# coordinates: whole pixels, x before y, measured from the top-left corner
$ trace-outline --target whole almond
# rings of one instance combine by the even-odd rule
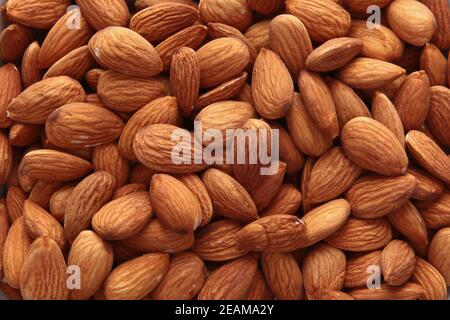
[[[432,42],[437,45],[440,49],[444,50],[450,48],[450,18],[448,14],[448,3],[444,0],[439,0],[435,1],[431,0],[424,0],[423,2],[430,10],[433,14],[436,20],[437,27],[433,37]]]
[[[420,58],[420,68],[425,71],[429,78],[431,86],[438,86],[436,85],[445,86],[447,83],[447,61],[445,57],[439,49],[433,44],[429,43],[425,45]]]
[[[258,180],[258,184],[250,191],[250,195],[254,202],[258,211],[261,211],[268,206],[277,193],[281,188],[285,174],[286,168],[286,164],[280,161],[272,163],[272,174],[266,175],[262,175]]]
[[[75,186],[70,184],[62,187],[54,192],[51,197],[49,203],[49,212],[60,222],[64,222],[65,210],[67,204],[67,200],[70,196]]]
[[[24,203],[27,198],[27,194],[19,187],[15,186],[11,186],[10,188],[9,186],[6,196],[6,201],[7,211],[9,218],[10,221],[13,222],[18,218],[22,216],[23,214],[23,207]]]
[[[416,267],[412,276],[411,281],[418,284],[424,289],[424,293],[421,299],[424,300],[447,300],[447,289],[445,280],[438,270],[428,262],[423,259],[419,257],[416,257]]]
[[[280,214],[289,215],[293,215],[296,213],[302,202],[302,195],[298,189],[292,184],[284,183],[280,190],[267,207],[261,212],[261,216],[263,217]]]
[[[412,194],[411,193],[411,198],[424,201],[431,201],[435,200],[443,193],[445,188],[444,183],[427,172],[416,167],[411,167],[411,165],[408,169],[408,173],[414,176],[417,182],[416,186]]]
[[[249,289],[247,293],[247,300],[264,300],[273,299],[273,294],[268,286],[264,276],[261,271],[258,270],[255,275],[253,279]]]
[[[99,68],[93,68],[86,72],[84,76],[87,83],[92,89],[97,90],[98,81],[101,75],[106,72],[106,70]]]
[[[426,121],[427,127],[438,141],[448,147],[450,147],[450,134],[449,130],[447,130],[450,124],[450,119],[446,116],[450,110],[450,89],[443,86],[435,86],[431,88],[431,100],[430,107]]]
[[[448,245],[450,240],[450,228],[443,228],[434,236],[431,242],[428,255],[429,261],[443,276],[446,282],[446,285],[449,286],[450,280],[450,274],[449,253],[448,255],[449,247]]]
[[[0,132],[0,184],[4,184],[7,180],[9,175],[11,172],[13,165],[13,150],[7,136],[2,132]]]
[[[114,189],[121,187],[127,182],[129,173],[129,162],[120,152],[116,143],[110,143],[108,144],[104,144],[93,148],[92,153],[92,163],[94,167],[95,171],[101,171],[103,170],[113,175],[116,180],[115,184]]]
[[[9,136],[9,142],[14,146],[25,147],[32,144],[37,141],[40,137],[41,132],[39,125],[24,124],[16,122],[18,123],[13,123],[10,129]]]
[[[105,297],[109,300],[134,300],[141,299],[148,295],[153,289],[155,289],[169,269],[169,255],[164,253],[149,253],[125,262],[121,264],[112,271],[107,278],[104,285],[105,289]]]
[[[351,11],[360,13],[366,13],[367,7],[371,5],[376,5],[380,7],[381,8],[386,7],[393,0],[343,0],[344,3]]]
[[[267,19],[254,24],[248,28],[244,35],[256,49],[259,52],[263,48],[269,48],[270,44],[270,40],[269,36],[270,32],[270,19]]]
[[[147,186],[145,184],[141,183],[130,183],[124,185],[116,190],[113,194],[112,199],[114,200],[126,195],[133,193],[147,190]]]
[[[32,29],[29,28],[20,24],[11,24],[3,29],[0,34],[0,60],[7,62],[11,62],[15,63],[20,61],[28,45],[32,42],[34,38],[33,34]]]
[[[85,74],[94,64],[94,60],[90,53],[87,45],[86,45],[73,50],[54,63],[44,75],[44,79],[52,77],[62,76],[66,76],[70,77],[79,81],[83,78]]]
[[[450,226],[450,193],[446,190],[439,198],[434,201],[426,202],[418,202],[416,205],[427,227],[431,229],[437,229]]]
[[[129,29],[122,27],[109,27],[97,32],[89,41],[89,50],[96,61],[103,67],[132,76],[148,78],[157,75],[162,71],[163,67],[161,58],[152,45],[137,33]],[[144,64],[147,68],[141,68]]]
[[[399,286],[404,284],[407,282],[414,271],[415,267],[415,254],[413,249],[406,242],[399,240],[393,240],[384,248],[381,257],[381,266],[384,280],[391,286]]]
[[[234,27],[242,31],[246,30],[250,26],[252,22],[253,14],[248,5],[246,0],[230,0],[225,4],[218,0],[203,0],[199,5],[199,9],[200,15],[203,21],[208,22],[217,22],[226,24]]]
[[[351,288],[363,286],[367,286],[368,281],[369,281],[372,274],[369,267],[377,267],[381,268],[381,250],[377,250],[357,256],[349,258],[346,265],[345,272],[345,277],[344,288]]]
[[[100,30],[110,26],[127,26],[129,21],[130,17],[126,2],[123,0],[103,0],[94,2],[89,0],[76,0],[77,5],[80,7],[82,13],[91,26],[96,30]],[[106,10],[104,9],[109,8]]]
[[[380,288],[378,289],[364,287],[350,291],[349,293],[354,299],[359,300],[416,300],[422,296],[424,291],[421,286],[411,282],[409,282],[399,287],[393,287],[386,284],[381,284]]]
[[[34,41],[28,46],[23,54],[22,62],[21,67],[21,75],[23,87],[26,88],[42,79],[42,73],[39,67],[39,56],[40,46],[38,42]]]
[[[37,3],[33,1],[12,0],[7,2],[6,9],[6,16],[12,21],[35,28],[42,29],[50,29],[58,20],[62,16],[66,13],[66,9],[70,5],[70,1],[66,0],[47,0],[41,3]]]
[[[34,185],[29,195],[28,199],[48,211],[50,199],[52,194],[61,187],[61,182],[50,182],[42,180],[38,180]]]

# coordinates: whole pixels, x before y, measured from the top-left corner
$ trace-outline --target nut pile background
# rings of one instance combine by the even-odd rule
[[[12,299],[367,299],[446,299],[450,278],[450,58],[450,14],[447,0],[226,0],[202,0],[199,5],[191,0],[76,0],[9,0],[1,11],[9,23],[0,36],[0,185],[7,185],[6,197],[0,200],[0,263],[1,289]],[[277,129],[280,133],[280,162],[276,175],[260,176],[261,163],[236,165],[174,164],[170,155],[176,143],[170,137],[176,128],[192,129],[193,120],[201,121],[204,129]],[[381,7],[381,28],[371,29],[367,26],[369,4]],[[81,283],[66,281],[74,265],[80,269]],[[381,269],[381,287],[373,290],[367,282]],[[66,12],[69,5],[76,3],[82,10]]]

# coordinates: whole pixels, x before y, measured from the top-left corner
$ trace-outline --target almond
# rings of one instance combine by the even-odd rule
[[[149,253],[123,263],[114,269],[109,275],[105,282],[105,297],[109,300],[136,300],[141,299],[148,295],[151,291],[155,289],[169,269],[169,255],[162,253]]]
[[[250,26],[252,22],[253,17],[252,12],[249,7],[246,0],[230,0],[225,4],[218,0],[202,0],[199,5],[199,9],[200,15],[203,21],[207,22],[217,22],[226,24],[234,27],[242,31],[246,30]]]
[[[3,258],[4,244],[8,234],[10,228],[9,219],[7,212],[7,208],[4,199],[0,201],[0,275],[3,279]]]
[[[61,187],[61,182],[47,182],[49,181],[38,180],[34,185],[29,195],[28,199],[48,211],[49,203],[51,196],[55,191]]]
[[[72,193],[75,187],[74,185],[66,185],[55,191],[52,195],[49,202],[49,208],[50,212],[59,222],[63,222],[64,221],[65,211],[68,199]]]
[[[38,140],[40,136],[41,132],[40,127],[36,125],[17,123],[13,123],[10,129],[9,136],[9,141],[12,146],[25,147],[32,144]]]
[[[404,69],[394,64],[380,60],[369,58],[356,58],[339,70],[339,79],[354,89],[375,89],[394,81],[405,73]]]
[[[73,241],[81,231],[88,229],[91,224],[91,220],[94,215],[111,197],[116,181],[114,177],[109,173],[105,171],[98,171],[85,178],[75,187],[66,201],[64,213],[64,235],[69,241]]]
[[[309,33],[312,40],[319,42],[324,42],[331,39],[345,36],[349,30],[351,21],[350,16],[341,6],[330,0],[288,0],[286,3],[287,12],[299,18],[305,25]]]
[[[68,103],[80,102],[84,101],[86,96],[84,90],[78,81],[65,76],[58,76],[60,77],[49,78],[38,82],[30,86],[15,98],[7,107],[7,114],[9,118],[15,121],[31,124],[43,124],[52,111]]]
[[[352,207],[352,214],[359,218],[368,219],[379,218],[399,208],[405,204],[414,191],[417,185],[415,177],[411,173],[396,177],[386,177],[374,175],[360,178],[346,193],[346,198],[350,203]],[[397,190],[397,192],[392,192],[392,190]]]
[[[438,229],[444,227],[450,226],[450,193],[446,190],[439,198],[434,201],[426,202],[420,202],[416,204],[417,208],[424,220],[427,227],[431,229]]]
[[[425,171],[415,167],[408,167],[408,173],[414,176],[417,182],[416,186],[412,194],[411,193],[411,198],[424,201],[432,201],[437,199],[444,191],[444,186],[443,182],[436,178],[431,175]]]
[[[450,125],[450,119],[446,116],[450,111],[450,89],[443,86],[435,86],[431,88],[431,100],[430,107],[426,122],[427,123],[427,127],[438,141],[448,147],[450,147],[450,133],[448,129]]]
[[[101,75],[106,72],[106,70],[99,68],[94,68],[86,72],[84,76],[86,81],[89,86],[90,87],[96,91],[97,91],[97,89],[98,81]]]
[[[170,229],[165,227],[156,219],[152,219],[139,233],[122,241],[125,246],[144,253],[153,252],[177,253],[185,251],[191,248],[194,243],[194,232],[184,233],[178,233]]]
[[[281,214],[286,215],[295,215],[302,202],[302,195],[298,189],[292,184],[284,183],[280,190],[270,203],[261,213],[262,217]]]
[[[190,189],[179,180],[169,175],[163,174],[157,174],[153,176],[150,187],[150,196],[151,202],[159,221],[168,228],[178,232],[190,232],[196,229],[200,224],[202,220],[202,210],[196,197]]]
[[[277,300],[301,300],[304,294],[303,287],[303,278],[301,270],[292,254],[286,253],[263,253],[261,261],[262,269],[268,285]]]
[[[372,274],[369,268],[375,266],[381,268],[381,250],[376,250],[378,251],[374,251],[350,258],[347,262],[345,272],[345,277],[344,288],[353,288],[361,286],[366,286]]]
[[[428,262],[419,257],[416,257],[416,267],[412,276],[412,282],[419,284],[424,290],[424,293],[421,299],[426,300],[447,300],[447,289],[445,280],[438,270]]]
[[[8,177],[11,172],[13,164],[13,150],[11,145],[8,140],[8,137],[2,132],[0,132],[0,184],[4,184],[7,180]]]
[[[424,0],[423,2],[430,10],[433,14],[435,18],[437,26],[433,37],[432,42],[438,46],[439,48],[444,50],[450,48],[450,18],[448,14],[448,3],[444,0],[439,0],[435,1],[429,0]]]
[[[347,251],[360,252],[378,249],[384,246],[392,240],[392,234],[391,227],[388,221],[384,218],[368,220],[363,220],[355,218],[350,218],[341,229],[334,233],[326,239],[326,242],[334,247]]]
[[[420,58],[420,68],[425,71],[429,78],[431,86],[438,86],[436,85],[445,86],[447,83],[447,60],[439,49],[433,44],[429,43],[425,45]]]
[[[436,21],[431,11],[423,4],[421,2],[408,0],[394,0],[389,6],[387,10],[387,19],[390,26],[400,39],[415,46],[421,46],[430,41],[434,34],[436,29]],[[414,24],[408,23],[414,20]]]
[[[448,253],[449,249],[450,233],[450,228],[443,228],[439,230],[433,238],[431,242],[428,255],[429,261],[443,276],[446,282],[446,285],[449,286],[450,280],[450,268],[449,259],[450,257]]]
[[[108,143],[93,148],[92,153],[92,163],[94,167],[95,171],[99,171],[103,170],[113,175],[116,181],[114,189],[121,187],[127,182],[129,173],[129,162],[120,152],[116,143]]]
[[[360,53],[363,44],[361,40],[347,37],[340,37],[338,38],[330,39],[312,51],[307,58],[306,65],[310,70],[318,72],[325,72],[338,69],[344,66]]]
[[[4,62],[20,62],[21,58],[29,44],[33,41],[34,38],[32,30],[29,28],[20,24],[11,24],[3,29],[0,35],[0,59]]]
[[[33,242],[30,246],[25,257],[20,274],[20,289],[24,300],[67,300],[69,292],[66,283],[66,265],[63,254],[55,241],[47,237],[40,237]]]
[[[284,1],[282,0],[249,0],[248,2],[248,6],[254,11],[264,15],[272,14],[277,12],[283,7]]]
[[[307,299],[314,299],[320,295],[322,291],[334,290],[338,291],[342,289],[344,285],[346,264],[346,258],[344,253],[340,250],[332,247],[326,244],[317,244],[305,257],[302,264],[303,278]]]
[[[301,171],[303,167],[305,159],[302,153],[298,150],[293,141],[291,137],[287,131],[284,127],[275,122],[268,123],[272,130],[278,130],[279,140],[279,154],[280,160],[284,162],[287,165],[286,170],[286,174],[291,175],[295,174]]]
[[[271,165],[273,166],[271,174],[267,175],[261,175],[258,180],[258,184],[250,191],[250,195],[254,202],[258,211],[262,211],[266,207],[267,207],[280,189],[282,185],[285,174],[286,168],[286,164],[282,162],[273,162]]]
[[[6,7],[6,15],[9,20],[38,29],[50,29],[58,20],[62,16],[66,13],[66,9],[70,5],[70,1],[66,0],[46,0],[42,2],[30,1],[12,0],[7,2]]]
[[[112,199],[114,200],[126,195],[133,193],[147,190],[147,186],[145,184],[141,183],[132,183],[124,185],[123,186],[117,189],[116,190],[113,194]]]
[[[163,68],[162,61],[159,55],[153,46],[137,33],[129,29],[122,27],[109,27],[97,32],[89,41],[89,50],[96,61],[103,67],[132,76],[148,78],[159,74]],[[142,68],[145,64],[146,68]]]
[[[381,284],[381,288],[368,288],[364,287],[359,289],[355,289],[349,292],[350,295],[357,300],[416,300],[423,295],[423,288],[415,283],[408,282],[402,286],[398,287],[393,287],[386,284]]]
[[[93,2],[89,0],[76,0],[77,5],[80,7],[82,13],[86,18],[91,26],[96,30],[100,30],[110,26],[127,26],[129,21],[130,17],[126,2],[123,0],[102,0]]]
[[[406,136],[406,143],[408,150],[419,164],[429,172],[445,182],[450,183],[450,160],[439,146],[435,142],[422,132],[415,130],[411,130]]]
[[[149,221],[152,216],[153,212],[149,196],[147,192],[138,192],[111,201],[102,206],[92,218],[92,225],[94,229],[103,239],[110,240],[120,240],[131,237],[141,231]]]
[[[198,11],[194,7],[178,3],[166,4],[162,3],[149,7],[138,12],[133,16],[130,22],[130,29],[140,34],[148,41],[152,43],[158,42],[164,40],[175,33],[192,25],[199,17]]]
[[[39,56],[40,46],[38,42],[34,41],[28,46],[23,54],[22,62],[21,67],[21,75],[23,87],[26,88],[39,81],[42,79],[42,73],[39,67]]]
[[[44,75],[44,79],[51,78],[49,77],[67,76],[77,80],[81,81],[86,73],[94,64],[94,60],[91,55],[89,51],[88,46],[86,45],[73,50],[54,63]]]
[[[129,179],[130,183],[138,183],[143,184],[147,187],[149,186],[152,178],[155,173],[155,171],[139,163],[135,164],[130,172]]]
[[[27,195],[20,187],[12,186],[8,188],[8,191],[6,195],[6,201],[7,211],[9,218],[10,221],[13,222],[18,218],[22,216],[23,214],[23,207],[24,203],[27,198]]]
[[[135,3],[136,8],[138,11],[154,5],[156,4],[163,3],[178,3],[192,6],[193,7],[197,7],[198,5],[197,3],[192,0],[136,0]]]
[[[87,299],[94,295],[100,288],[103,282],[110,272],[112,268],[113,260],[113,253],[111,245],[102,239],[92,231],[88,230],[85,230],[78,235],[72,245],[69,254],[67,263],[69,267],[72,266],[76,266],[80,268],[81,280],[80,289],[72,289],[70,292],[70,298],[73,300],[78,300]]]
[[[86,45],[94,32],[77,7],[75,10],[70,10],[55,23],[48,33],[43,42],[39,54],[39,67],[42,69],[47,69],[70,52],[82,46]]]
[[[168,271],[162,280],[156,288],[151,294],[151,297],[156,300],[190,300],[194,298],[201,289],[207,277],[207,271],[204,262],[195,254],[189,252],[185,252],[173,256],[171,259]]]
[[[376,5],[382,8],[388,5],[393,0],[344,0],[345,5],[352,11],[360,13],[366,13],[367,9],[368,6],[372,5]]]
[[[268,286],[266,281],[264,275],[258,270],[255,274],[249,289],[247,293],[247,297],[246,300],[269,300],[273,299],[273,294]]]
[[[404,284],[407,282],[414,271],[415,267],[415,254],[413,249],[406,242],[399,240],[393,240],[384,248],[381,257],[381,266],[384,280],[391,286],[399,286]]]
[[[96,146],[114,141],[120,137],[124,125],[121,119],[115,114],[107,109],[90,104],[84,103],[72,103],[59,108],[53,111],[47,119],[45,128],[47,137],[51,143],[62,148],[72,149]]]
[[[219,85],[231,79],[241,73],[248,64],[250,60],[250,56],[248,48],[243,42],[238,39],[230,37],[226,37],[213,40],[209,42],[196,51],[200,67],[200,84],[202,88],[206,88]]]
[[[269,36],[270,32],[270,20],[264,20],[254,24],[248,28],[244,35],[250,42],[255,48],[259,52],[263,48],[268,48],[270,45],[270,40]]]

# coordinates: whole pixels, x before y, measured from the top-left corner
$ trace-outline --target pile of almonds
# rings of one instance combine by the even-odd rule
[[[0,183],[8,191],[0,203],[0,289],[12,299],[344,299],[446,299],[450,278],[450,63],[450,10],[447,0],[202,0],[199,4],[190,0],[8,0],[1,11],[9,25],[0,33]],[[202,130],[263,129],[279,133],[279,163],[274,175],[261,175],[262,164],[238,164],[174,163],[170,155],[177,144],[171,133],[181,128],[193,131],[193,120],[202,122]]]

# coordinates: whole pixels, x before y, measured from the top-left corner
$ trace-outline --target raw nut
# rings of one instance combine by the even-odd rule
[[[367,7],[371,5],[375,5],[381,8],[382,8],[386,6],[394,0],[343,0],[344,4],[353,12],[364,13],[366,13],[367,9]]]
[[[187,118],[193,111],[199,94],[200,82],[200,74],[201,72],[199,63],[195,51],[190,48],[182,47],[174,52],[172,57],[170,77],[170,88],[171,94],[177,97],[178,105],[182,115]]]
[[[445,57],[439,49],[433,44],[427,43],[422,51],[420,59],[420,68],[425,71],[429,78],[431,86],[445,86],[447,83],[447,61]]]
[[[421,46],[430,41],[434,34],[437,26],[433,14],[425,5],[418,1],[406,0],[394,0],[389,6],[387,10],[387,19],[390,26],[397,35],[402,40],[415,46]],[[414,24],[410,22],[414,20]]]
[[[129,172],[129,162],[120,152],[118,147],[116,143],[108,143],[93,148],[92,153],[92,163],[94,167],[95,171],[105,171],[110,173],[114,177],[116,181],[114,187],[114,191],[126,184],[128,180]]]
[[[207,23],[212,22],[216,22],[226,24],[234,27],[242,31],[246,30],[252,23],[253,15],[248,5],[246,0],[230,0],[225,3],[219,0],[202,0],[199,5],[199,10],[202,20]]]
[[[355,89],[376,89],[387,84],[392,82],[405,74],[406,71],[401,67],[391,63],[376,59],[359,57],[354,59],[340,70],[338,75],[340,80],[344,82],[351,87]]]
[[[307,201],[314,203],[326,202],[334,199],[351,187],[362,172],[361,168],[354,164],[344,153],[340,147],[336,147],[331,149],[319,158],[312,169],[306,196]]]
[[[116,180],[111,174],[105,171],[96,171],[96,172],[83,179],[80,183],[78,183],[66,200],[64,215],[64,235],[69,241],[73,241],[81,231],[88,229],[91,224],[91,221],[95,213],[105,204],[109,201],[113,192]]]
[[[447,287],[450,286],[450,264],[449,260],[450,256],[449,253],[450,245],[449,247],[450,239],[450,228],[443,228],[434,236],[431,242],[428,255],[429,261],[443,276],[446,282]]]
[[[16,122],[12,124],[10,129],[9,136],[9,141],[12,146],[25,147],[30,145],[37,141],[40,137],[41,129],[38,125],[24,124]]]
[[[331,39],[345,36],[350,28],[351,19],[349,13],[336,3],[330,0],[288,0],[286,3],[286,8],[288,13],[298,17],[305,25],[309,33],[312,40],[318,42],[324,42]]]
[[[65,210],[67,203],[67,201],[76,185],[69,184],[69,185],[64,186],[54,192],[51,197],[49,203],[49,208],[50,212],[60,223],[64,222]]]
[[[72,103],[59,108],[53,111],[47,119],[45,127],[46,135],[50,142],[59,147],[67,149],[73,149],[91,147],[112,142],[119,138],[124,126],[123,121],[115,114],[105,108],[86,103]]]
[[[277,12],[282,8],[284,4],[284,0],[248,0],[248,6],[254,11],[261,14],[266,15],[273,14]]]
[[[428,7],[433,14],[436,20],[437,27],[433,37],[432,42],[437,45],[440,49],[445,50],[450,47],[450,17],[448,13],[449,8],[448,6],[448,2],[444,0],[423,0],[422,2]]]
[[[8,177],[10,174],[12,170],[13,164],[13,149],[9,141],[7,135],[2,132],[0,132],[0,184],[3,184],[7,182]]]
[[[415,249],[417,251],[422,255],[426,255],[428,244],[428,238],[427,227],[422,217],[416,208],[412,203],[408,201],[407,203],[398,209],[386,216],[387,217],[392,226],[401,233],[404,237],[408,239]]]
[[[342,130],[341,137],[342,148],[350,160],[362,168],[369,170],[382,175],[395,176],[403,174],[407,171],[408,159],[404,148],[394,134],[386,127],[377,121],[364,117],[358,117],[349,121]]]
[[[370,288],[364,287],[359,289],[355,289],[349,292],[350,295],[357,300],[416,300],[422,296],[424,291],[421,286],[411,282],[409,282],[399,287],[392,287],[387,284],[381,284],[381,288]]]
[[[335,139],[339,134],[339,125],[334,100],[330,90],[324,80],[319,73],[307,71],[301,71],[298,81],[299,88],[302,93],[302,98],[305,106],[312,120],[318,128],[328,136]]]
[[[152,43],[156,43],[164,40],[175,33],[192,25],[199,17],[198,10],[194,7],[182,4],[172,3],[160,3],[137,12],[131,19],[130,24],[130,29],[140,34],[148,41]]]
[[[78,48],[87,44],[94,32],[88,23],[78,9],[69,11],[54,24],[46,36],[41,46],[39,53],[39,67],[42,69],[47,69],[70,52]]]
[[[110,26],[127,26],[130,18],[130,16],[126,2],[123,0],[102,0],[98,1],[84,0],[76,0],[77,5],[80,7],[82,13],[91,26],[96,30],[100,30]]]
[[[269,33],[270,31],[270,24],[271,20],[264,20],[254,24],[248,28],[244,35],[256,49],[259,52],[263,48],[268,48],[270,45]]]
[[[86,72],[84,76],[86,81],[90,88],[96,91],[97,91],[97,87],[99,79],[102,74],[106,72],[106,70],[99,68],[93,68]]]
[[[450,112],[450,89],[443,86],[435,86],[431,88],[431,102],[430,107],[426,121],[427,127],[436,139],[441,143],[450,148],[450,130],[447,129],[450,127],[450,120],[448,116]]]
[[[50,29],[58,20],[62,16],[66,13],[66,9],[70,5],[70,1],[66,0],[47,0],[38,2],[34,1],[11,0],[6,3],[6,15],[10,21],[16,22],[28,26],[39,29]]]
[[[301,152],[312,157],[317,157],[323,154],[330,146],[333,140],[320,131],[312,120],[303,102],[300,94],[294,93],[292,101],[292,105],[286,117],[287,125],[292,139],[294,143]]]
[[[141,183],[131,183],[129,184],[123,185],[123,186],[117,189],[116,190],[113,194],[112,198],[110,199],[114,200],[126,195],[133,193],[147,190],[147,186],[145,184]]]
[[[377,268],[381,268],[381,250],[376,250],[378,251],[374,251],[350,258],[347,262],[345,272],[345,277],[344,288],[353,288],[362,286],[366,286],[371,281],[372,271],[375,267]]]
[[[32,240],[28,235],[25,226],[23,217],[19,217],[12,223],[3,246],[3,271],[5,280],[12,288],[20,288],[20,282],[19,284],[20,274],[27,251],[32,241]]]
[[[23,220],[27,231],[29,236],[33,239],[41,237],[48,237],[56,242],[61,249],[63,249],[65,245],[65,242],[63,229],[59,222],[51,215],[45,210],[35,203],[29,200],[25,200],[23,208]]]
[[[153,78],[146,79],[125,75],[115,71],[110,70],[101,74],[98,80],[97,89],[98,94],[105,106],[114,111],[125,112],[134,112],[139,110],[147,104],[165,95],[165,89],[163,83],[157,79]]]
[[[42,79],[42,73],[39,67],[38,61],[39,57],[40,46],[38,42],[34,41],[28,46],[23,54],[22,62],[21,67],[21,75],[23,87],[26,88]]]
[[[284,127],[275,122],[270,122],[269,124],[272,130],[278,130],[279,140],[279,159],[287,164],[286,171],[286,175],[292,175],[296,174],[302,170],[305,160],[303,154],[298,150],[293,141],[290,135]]]
[[[118,144],[120,152],[127,158],[130,160],[137,160],[133,147],[135,137],[139,130],[153,124],[163,124],[178,125],[180,122],[180,118],[178,106],[176,98],[168,96],[166,97],[159,98],[149,103],[136,112],[128,121],[125,126],[120,137]],[[159,162],[154,162],[156,166]]]
[[[152,177],[150,188],[150,196],[151,202],[158,219],[165,227],[181,233],[185,233],[195,231],[202,221],[202,208],[194,193],[183,183],[177,179],[167,174],[157,174]]]
[[[221,84],[233,78],[241,73],[250,61],[250,56],[248,48],[241,40],[231,37],[226,37],[213,40],[204,45],[196,51],[200,67],[200,86],[203,88],[213,87]]]
[[[20,289],[24,300],[67,300],[69,293],[66,282],[67,274],[67,269],[64,257],[57,243],[53,240],[45,236],[36,239],[30,246],[24,259],[20,274]]]
[[[219,220],[207,225],[207,226],[196,233],[196,240],[193,248],[193,252],[200,256],[203,260],[210,261],[226,261],[238,258],[246,255],[249,251],[247,248],[238,246],[237,241],[237,234],[244,226],[241,222],[225,219],[223,220]]]
[[[88,299],[94,295],[101,287],[105,279],[111,271],[113,263],[113,251],[110,243],[102,239],[94,232],[89,230],[85,230],[78,235],[72,244],[69,254],[67,262],[69,268],[75,266],[79,268],[81,276],[81,283],[79,289],[75,288],[70,291],[70,300],[81,300]]]
[[[24,203],[27,198],[27,194],[19,187],[15,186],[9,186],[6,196],[6,203],[8,216],[10,221],[13,222],[18,218],[23,215],[23,207]]]
[[[151,298],[155,300],[190,300],[194,298],[201,289],[207,277],[207,272],[206,267],[201,258],[194,254],[189,252],[184,252],[173,256],[171,259],[168,271],[160,283],[151,293]]]
[[[353,20],[351,26],[349,33],[349,37],[355,38],[362,41],[361,56],[390,62],[394,61],[402,57],[404,50],[404,44],[390,28],[380,24],[378,28],[367,28],[368,21],[358,20]]]
[[[107,278],[104,285],[104,291],[106,299],[111,300],[138,300],[143,298],[149,294],[154,289],[155,289],[169,269],[169,255],[164,253],[150,253],[130,260],[121,264],[112,271]]]
[[[268,286],[264,276],[258,269],[253,279],[249,289],[247,293],[247,297],[246,300],[251,300],[249,301],[258,300],[269,300],[273,299],[273,294]]]
[[[231,219],[245,222],[249,222],[258,219],[258,213],[254,202],[247,191],[234,179],[225,173],[217,169],[208,169],[203,175],[202,180],[209,192],[215,212]]]
[[[406,136],[406,143],[408,150],[419,164],[431,174],[447,183],[450,183],[450,160],[439,146],[425,134],[416,130],[411,130]]]
[[[74,180],[84,176],[92,169],[92,165],[87,161],[76,156],[63,152],[47,149],[41,149],[29,152],[23,157],[20,170],[23,174],[35,179],[38,179],[46,181],[55,181],[53,182]]]
[[[282,14],[271,20],[269,30],[270,48],[280,56],[288,68],[293,79],[298,79],[299,74],[305,67],[306,60],[312,51],[313,49],[309,35],[303,23],[296,17],[292,15]]]
[[[292,184],[285,183],[275,197],[265,209],[261,213],[262,217],[281,214],[286,215],[295,215],[302,202],[302,195],[298,189]]]
[[[78,81],[72,79],[66,76],[58,76],[60,77],[49,78],[38,82],[28,87],[14,99],[10,103],[7,108],[7,116],[14,121],[31,124],[43,124],[52,111],[66,104],[84,101],[86,96],[84,90]]]
[[[127,247],[142,253],[157,252],[162,252],[171,254],[178,253],[188,250],[194,245],[194,232],[184,233],[179,233],[165,227],[156,219],[152,219],[139,233],[120,242]]]
[[[257,270],[258,262],[257,256],[254,254],[249,254],[245,256],[227,263],[216,269],[209,275],[198,295],[198,300],[241,300],[245,298]]]
[[[424,300],[447,300],[447,286],[445,280],[438,270],[428,262],[423,259],[419,257],[416,257],[416,267],[411,279],[415,283],[419,284],[424,289],[424,293],[421,299]]]
[[[310,299],[314,299],[320,296],[321,292],[331,290],[340,291],[344,285],[346,265],[346,258],[344,252],[326,244],[318,244],[307,254],[303,260],[302,265],[303,279],[306,296]]]
[[[77,80],[81,81],[88,70],[93,66],[95,62],[93,58],[90,53],[87,45],[75,49],[64,56],[50,67],[45,74],[43,78],[46,79],[52,77],[63,76],[67,76]]]
[[[398,139],[403,146],[405,146],[405,131],[400,117],[395,107],[388,97],[383,93],[378,91],[373,94],[372,103],[372,115],[373,119],[379,122],[384,125],[392,131]]]
[[[338,38],[330,39],[312,51],[308,56],[306,62],[307,68],[313,71],[320,72],[326,72],[338,69],[344,66],[360,53],[363,43],[361,40],[347,37],[340,37]]]
[[[297,243],[303,241],[306,232],[304,222],[294,215],[288,215],[278,214],[261,218],[249,224],[236,233],[236,241],[238,246],[252,251],[277,252],[290,252],[296,249]]]
[[[258,212],[263,210],[269,205],[271,201],[275,196],[281,188],[285,174],[286,168],[286,164],[280,161],[274,161],[269,168],[264,168],[260,170],[267,169],[268,175],[261,175],[256,186],[250,191],[250,195],[255,203]]]
[[[391,286],[400,286],[404,284],[408,281],[415,269],[415,254],[413,249],[406,242],[399,240],[393,240],[384,248],[381,257],[381,266],[384,280]]]
[[[4,199],[3,199],[1,200],[0,201],[0,277],[4,278],[3,277],[3,254],[4,244],[8,234],[10,228],[9,217],[8,217],[6,204]]]
[[[129,29],[122,27],[109,27],[97,32],[89,41],[89,50],[96,61],[105,68],[109,69],[132,76],[147,78],[159,74],[163,69],[162,61],[158,53],[152,45],[137,33]],[[144,69],[142,66],[146,66]]]
[[[324,204],[310,211],[302,217],[302,221],[306,224],[306,240],[303,241],[297,244],[299,248],[308,247],[324,239],[333,234],[345,224],[350,214],[350,205],[345,199],[337,199]]]
[[[48,211],[49,203],[51,196],[55,191],[61,187],[61,182],[51,182],[40,180],[38,180],[34,185],[29,195],[28,199]]]
[[[31,29],[25,26],[18,24],[11,24],[3,29],[0,34],[0,60],[4,62],[19,62],[27,48],[29,44],[33,41],[34,37]]]
[[[427,201],[431,201],[435,200],[444,192],[445,188],[444,183],[427,172],[416,167],[408,167],[408,173],[412,175],[416,178],[417,183],[416,187],[410,197],[417,200]]]
[[[374,175],[363,177],[356,181],[346,194],[346,199],[350,202],[352,209],[352,214],[358,218],[369,219],[378,218],[390,213],[404,205],[408,200],[416,188],[417,184],[415,177],[411,173],[396,177],[387,177]],[[396,189],[396,193],[391,191]]]
[[[450,192],[446,191],[438,198],[434,201],[426,202],[418,202],[416,205],[426,225],[430,229],[437,229],[450,226]]]
[[[143,229],[150,220],[153,214],[153,210],[149,198],[148,192],[137,192],[111,201],[107,203],[98,211],[94,215],[92,219],[92,225],[95,231],[105,240],[120,240],[128,238],[135,235]]]
[[[150,184],[152,178],[155,173],[155,171],[149,168],[142,164],[138,163],[133,166],[130,173],[129,178],[130,183],[138,183],[143,184],[148,187]]]
[[[198,161],[201,157],[203,153],[202,148],[198,147],[194,148],[194,138],[189,131],[169,124],[157,124],[150,125],[138,131],[134,139],[134,152],[139,162],[151,169],[162,172],[173,173],[190,173],[204,170],[207,166],[202,160]],[[176,146],[180,150],[189,150],[190,159],[187,161],[183,158],[184,163],[174,163],[172,159],[173,151]],[[183,141],[179,143],[172,141],[171,138],[173,133],[177,133],[179,137],[183,137]],[[177,160],[180,161],[181,156],[178,156]]]
[[[350,218],[341,229],[329,236],[325,241],[332,246],[346,251],[359,252],[374,250],[381,248],[391,241],[392,237],[392,231],[389,222],[384,218],[368,220],[363,220],[355,218]]]
[[[418,71],[409,75],[403,83],[397,93],[394,104],[402,121],[402,123],[406,133],[407,132],[413,129],[420,129],[425,121],[430,107],[430,97],[431,93],[430,88],[430,82],[425,71]]]
[[[301,270],[293,255],[289,253],[263,253],[261,261],[262,269],[268,285],[277,300],[301,300],[304,294],[303,287],[303,278]]]

